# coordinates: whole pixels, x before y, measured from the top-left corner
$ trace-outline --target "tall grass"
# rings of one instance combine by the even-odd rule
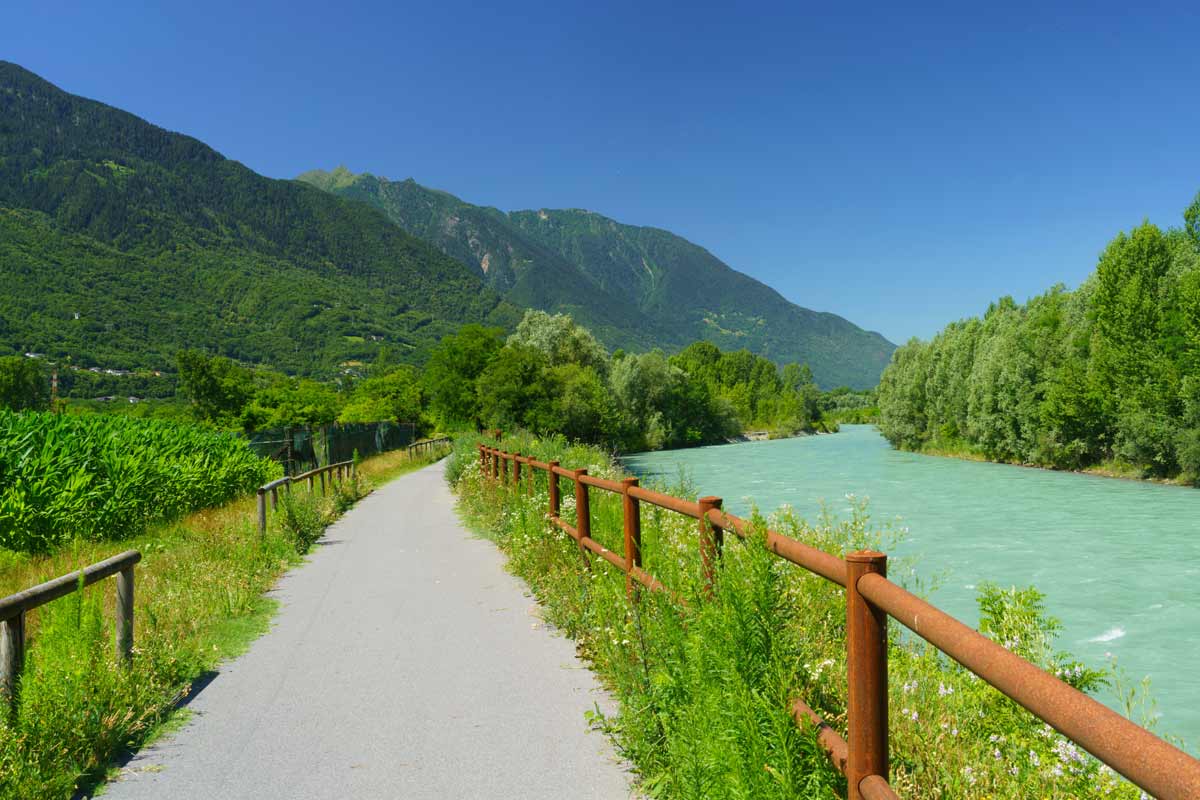
[[[150,522],[172,519],[195,509],[219,505],[254,489],[280,473],[278,466],[251,453],[243,441],[232,435],[174,422],[113,416],[74,416],[0,410],[0,547],[23,552],[47,552],[73,539],[95,540],[123,538],[141,533]]]
[[[623,573],[599,558],[585,559],[574,542],[548,523],[546,478],[542,472],[533,497],[483,480],[472,441],[459,443],[450,469],[466,520],[505,550],[510,569],[532,586],[548,620],[578,642],[579,649],[619,700],[620,712],[611,718],[592,715],[639,771],[645,793],[662,798],[816,798],[844,796],[844,781],[817,747],[812,730],[795,726],[787,711],[790,698],[801,697],[845,736],[846,687],[844,590],[770,554],[761,535],[766,526],[831,553],[888,545],[887,531],[873,531],[865,504],[857,503],[849,519],[801,520],[788,510],[754,520],[758,535],[727,541],[711,600],[702,589],[697,521],[641,504],[644,566],[684,601],[643,591],[637,605],[627,600]],[[892,767],[891,784],[905,798],[1137,798],[1141,793],[996,691],[918,639],[892,627],[889,652]],[[1093,689],[1114,677],[1111,671],[1091,668],[1052,647],[1057,624],[1046,612],[1038,591],[984,587],[980,597],[983,632],[1083,690]],[[517,436],[502,443],[507,448],[611,478],[622,477],[603,452]],[[620,498],[592,489],[592,537],[622,553]],[[569,481],[563,481],[563,517],[574,514]],[[696,497],[686,482],[666,489],[675,495]]]

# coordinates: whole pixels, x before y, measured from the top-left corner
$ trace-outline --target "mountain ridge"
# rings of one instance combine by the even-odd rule
[[[297,373],[330,375],[344,363],[372,359],[387,345],[403,360],[418,361],[442,336],[468,321],[513,326],[520,313],[461,263],[399,228],[379,211],[296,182],[263,177],[191,136],[171,132],[125,111],[66,92],[16,64],[0,61],[0,249],[0,276],[11,289],[0,295],[0,348],[76,358],[76,363],[155,368],[169,367],[178,348],[196,346],[249,363],[264,363]]]
[[[727,349],[747,348],[780,364],[795,361],[809,363],[822,386],[849,385],[860,389],[874,385],[896,346],[876,332],[864,330],[836,314],[806,309],[749,275],[732,268],[703,247],[662,228],[628,225],[587,209],[542,209],[505,212],[492,207],[473,205],[448,192],[423,186],[411,178],[394,181],[367,173],[356,174],[341,166],[331,171],[311,170],[296,179],[330,192],[376,206],[401,227],[475,269],[486,282],[512,302],[552,312],[571,311],[609,346],[644,350],[647,343],[673,350],[701,338]]]

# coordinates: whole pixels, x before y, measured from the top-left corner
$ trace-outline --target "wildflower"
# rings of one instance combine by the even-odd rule
[[[1029,759],[1032,765],[1036,767],[1040,765],[1040,759],[1038,755],[1035,751],[1031,750],[1029,752]]]
[[[993,750],[993,755],[994,759],[999,760],[1002,758],[1001,752],[998,748]]]
[[[954,688],[946,686],[939,681],[938,695],[943,697],[954,693]]]

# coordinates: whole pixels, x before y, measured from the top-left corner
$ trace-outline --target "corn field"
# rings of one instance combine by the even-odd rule
[[[45,552],[76,538],[92,540],[125,538],[142,532],[147,524],[220,503],[251,491],[281,473],[278,465],[251,453],[244,441],[233,435],[173,422],[98,415],[70,416],[0,410],[0,547],[23,552]]]

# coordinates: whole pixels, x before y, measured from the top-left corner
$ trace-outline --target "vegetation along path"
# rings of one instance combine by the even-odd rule
[[[546,630],[519,581],[504,572],[501,554],[490,543],[474,538],[458,523],[440,464],[397,479],[368,497],[329,529],[307,564],[285,576],[277,591],[282,606],[273,628],[244,655],[228,664],[191,702],[192,718],[181,731],[138,753],[104,795],[115,800],[142,798],[451,798],[625,798],[630,794],[628,777],[603,735],[588,731],[583,714],[604,698],[591,673],[575,658],[573,643]]]

